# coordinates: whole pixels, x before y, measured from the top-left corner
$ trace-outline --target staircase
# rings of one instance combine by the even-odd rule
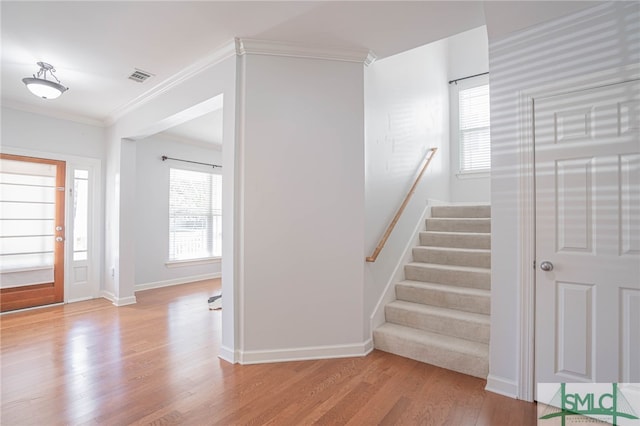
[[[431,208],[431,218],[426,219],[426,231],[420,233],[420,246],[413,248],[413,261],[405,266],[405,280],[396,284],[396,300],[385,306],[385,323],[374,331],[374,346],[378,349],[466,374],[486,379],[488,371],[490,316],[490,206],[437,206]]]

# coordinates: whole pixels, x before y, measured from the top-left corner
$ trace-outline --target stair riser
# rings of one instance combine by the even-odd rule
[[[374,345],[376,349],[402,356],[454,371],[485,379],[488,374],[488,354],[484,357],[457,352],[449,349],[415,342],[407,341],[401,337],[379,332],[377,329],[374,333]]]
[[[417,262],[432,263],[446,265],[465,266],[487,268],[491,268],[491,257],[490,252],[468,252],[456,251],[438,250],[437,248],[421,247],[417,247],[412,250],[413,256],[413,260]]]
[[[448,218],[490,218],[491,214],[491,210],[490,206],[435,206],[431,208],[431,217]]]
[[[467,232],[486,233],[490,233],[491,224],[489,219],[480,219],[470,220],[458,219],[454,220],[443,218],[431,218],[426,220],[426,231],[451,232]]]
[[[483,249],[491,249],[491,239],[489,234],[464,234],[456,235],[455,233],[451,234],[436,234],[428,232],[420,232],[420,245],[425,246],[445,247],[454,248]]]
[[[489,343],[489,323],[481,323],[455,318],[446,317],[429,313],[412,311],[393,306],[387,305],[385,308],[386,321],[392,323],[451,336],[478,342],[485,343]]]
[[[452,285],[465,287],[485,289],[489,290],[491,285],[489,272],[462,271],[448,270],[428,267],[409,265],[405,265],[405,276],[407,280],[427,282]]]
[[[478,296],[466,295],[432,289],[425,289],[397,284],[396,287],[396,299],[404,301],[454,309],[473,313],[490,314],[490,296]]]

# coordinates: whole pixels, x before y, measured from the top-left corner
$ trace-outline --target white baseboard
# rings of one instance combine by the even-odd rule
[[[501,377],[496,376],[490,374],[487,378],[487,382],[485,390],[515,399],[518,399],[518,385],[515,381]]]
[[[92,300],[96,297],[90,296],[86,297],[79,298],[71,299],[70,299],[64,302],[67,303],[72,303],[84,301],[91,300]]]
[[[220,353],[219,351],[218,357],[223,360],[233,364],[237,363],[239,358],[238,355],[237,351],[235,351],[227,347],[223,346],[220,347]]]
[[[311,360],[353,357],[361,357],[367,355],[372,349],[372,344],[370,339],[365,342],[356,344],[313,347],[297,348],[257,351],[243,351],[239,353],[239,363],[244,365],[292,361]]]
[[[106,290],[102,290],[100,294],[100,297],[104,298],[112,302],[114,302],[116,298],[114,294]]]
[[[205,274],[195,276],[191,276],[161,281],[139,284],[135,285],[135,292],[148,290],[158,288],[189,283],[205,280],[219,278],[221,277],[221,272]]]
[[[108,291],[104,290],[101,293],[101,297],[105,298],[110,301],[116,306],[120,307],[137,303],[136,297],[132,296],[121,298],[116,297],[113,293]]]
[[[365,353],[363,354],[367,355],[372,352],[374,348],[373,340],[374,339],[370,338],[368,340],[364,342],[364,347]]]

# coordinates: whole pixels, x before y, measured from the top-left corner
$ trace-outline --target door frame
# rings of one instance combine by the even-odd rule
[[[519,175],[519,186],[520,196],[519,207],[518,234],[521,245],[518,282],[520,283],[519,300],[518,355],[518,369],[517,373],[518,385],[518,399],[533,401],[535,394],[535,275],[536,232],[535,199],[536,194],[535,179],[534,99],[588,89],[640,79],[640,63],[603,71],[583,75],[578,77],[527,89],[518,93],[518,147],[520,160]]]
[[[104,238],[102,201],[104,196],[102,169],[102,160],[97,158],[85,157],[49,152],[24,149],[7,146],[2,146],[2,152],[8,154],[49,159],[66,162],[65,191],[65,213],[64,222],[65,232],[67,236],[73,235],[72,206],[73,197],[69,194],[68,189],[73,187],[73,170],[77,167],[92,168],[94,178],[90,188],[92,195],[89,200],[94,206],[90,206],[92,239],[90,245],[90,249],[94,254],[91,263],[89,280],[94,283],[91,290],[91,297],[76,299],[70,299],[70,286],[72,281],[70,275],[73,261],[71,239],[65,237],[64,246],[64,299],[62,303],[67,303],[100,297],[100,292],[102,288],[104,245]]]
[[[2,289],[3,296],[10,299],[9,302],[3,302],[2,313],[18,310],[51,305],[60,303],[64,301],[66,285],[65,281],[66,275],[66,253],[65,244],[58,244],[65,241],[66,213],[67,204],[66,199],[66,181],[67,177],[66,162],[61,160],[30,156],[17,155],[1,152],[2,159],[9,161],[31,164],[53,166],[55,170],[53,188],[54,195],[53,210],[53,233],[49,237],[53,239],[53,275],[51,283],[48,279],[44,282],[21,285]],[[25,272],[32,268],[26,268]]]

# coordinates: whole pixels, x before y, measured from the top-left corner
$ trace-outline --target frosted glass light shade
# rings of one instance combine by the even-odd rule
[[[32,93],[37,96],[46,99],[54,99],[58,97],[65,91],[68,89],[60,84],[55,82],[39,78],[31,77],[21,79],[23,82]]]

